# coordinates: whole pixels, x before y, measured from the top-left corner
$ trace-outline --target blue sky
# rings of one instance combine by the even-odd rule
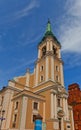
[[[8,80],[13,79],[13,77],[15,77],[26,74],[25,73],[27,68],[30,68],[31,71],[33,71],[34,63],[37,57],[37,46],[43,36],[45,32],[46,26],[49,17],[52,27],[52,29],[55,35],[60,42],[62,46],[61,53],[62,51],[62,56],[64,63],[64,73],[65,87],[67,88],[68,85],[77,82],[81,87],[81,0],[23,0],[25,1],[19,0],[0,0],[0,88],[7,85],[8,84]]]

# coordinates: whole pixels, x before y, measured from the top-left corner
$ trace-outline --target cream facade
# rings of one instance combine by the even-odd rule
[[[61,51],[60,53],[61,46],[60,44],[52,32],[51,27],[50,21],[48,21],[47,27],[44,36],[38,46],[38,57],[35,64],[34,72],[31,74],[28,68],[27,71],[25,75],[23,76],[17,77],[12,80],[8,81],[8,86],[0,91],[0,111],[5,110],[4,117],[5,119],[3,120],[1,128],[4,130],[34,130],[34,122],[35,116],[39,114],[42,116],[43,120],[43,130],[74,130],[74,126],[73,115],[72,107],[68,105],[67,98],[68,98],[68,94],[65,89],[64,84],[63,66],[63,62],[61,56]]]

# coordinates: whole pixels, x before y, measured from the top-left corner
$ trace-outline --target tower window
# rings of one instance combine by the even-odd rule
[[[42,49],[42,56],[45,56],[46,52],[46,47],[45,45]]]
[[[56,67],[56,71],[59,71],[59,67],[57,65]]]
[[[57,50],[53,45],[53,52],[55,56],[56,54],[56,50]]]
[[[40,80],[43,81],[44,79],[43,75],[42,77],[41,75]]]
[[[59,78],[57,75],[56,78],[57,83]]]
[[[43,71],[44,67],[42,65],[40,68],[40,71]]]

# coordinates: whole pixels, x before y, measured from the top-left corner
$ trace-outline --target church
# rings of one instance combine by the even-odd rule
[[[46,26],[46,30],[39,44],[38,45],[38,58],[36,59],[35,66],[32,74],[28,68],[25,74],[25,75],[13,78],[13,79],[8,81],[8,86],[3,88],[0,92],[0,126],[2,130],[34,130],[34,123],[36,115],[40,114],[42,118],[42,130],[74,130],[74,126],[73,113],[72,107],[68,104],[67,100],[68,98],[68,94],[65,88],[64,83],[63,65],[63,61],[61,57],[61,45],[53,33],[52,30],[50,21],[48,19],[48,22]]]

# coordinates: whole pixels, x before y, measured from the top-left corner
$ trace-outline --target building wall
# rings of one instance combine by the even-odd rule
[[[68,102],[71,106],[72,104],[73,109],[74,121],[75,130],[81,130],[81,93],[79,85],[76,83],[69,85],[68,88],[69,97],[68,98]]]

